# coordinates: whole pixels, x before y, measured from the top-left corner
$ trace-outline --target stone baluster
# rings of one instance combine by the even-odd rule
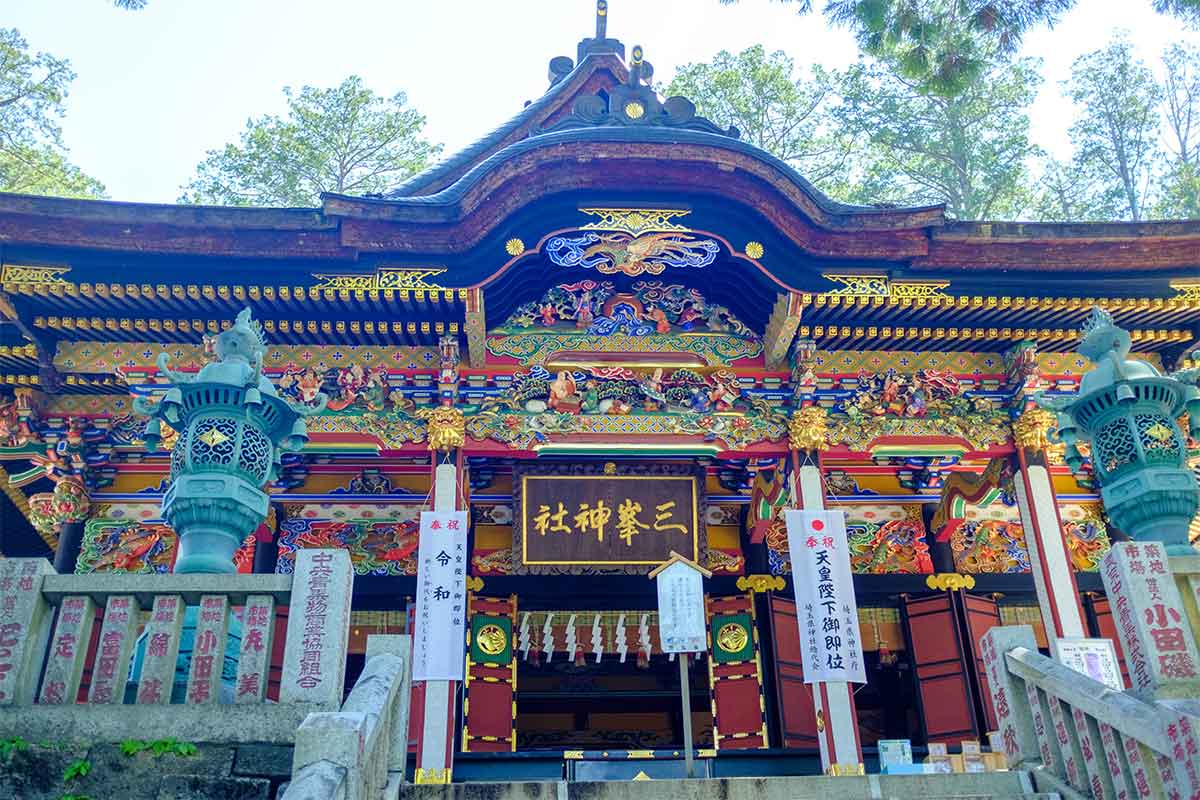
[[[1098,722],[1100,740],[1102,745],[1106,763],[1114,791],[1114,796],[1119,800],[1130,800],[1140,796],[1137,790],[1135,779],[1123,752],[1120,735],[1107,722]]]
[[[62,602],[51,641],[38,702],[49,705],[74,704],[78,694],[96,616],[96,605],[89,596],[67,596]]]
[[[1074,726],[1068,725],[1069,709],[1064,709],[1064,702],[1059,698],[1047,692],[1044,697],[1053,727],[1054,739],[1057,744],[1063,772],[1069,784],[1074,788],[1082,792],[1087,792],[1087,781],[1082,768],[1083,757]]]
[[[178,595],[162,595],[155,598],[145,633],[145,647],[136,699],[137,704],[170,704],[182,631],[186,608],[182,597]]]
[[[1101,747],[1101,738],[1097,721],[1077,707],[1071,707],[1071,717],[1087,779],[1087,786],[1095,800],[1116,800],[1116,793],[1110,772],[1104,762],[1106,754]]]
[[[1024,682],[1012,675],[1005,662],[1005,653],[1019,646],[1032,651],[1037,651],[1036,637],[1031,625],[1001,626],[990,628],[981,639],[981,650],[1005,755],[1009,768],[1015,768],[1039,750],[1039,740],[1035,733],[1031,707]]]
[[[123,704],[129,664],[139,623],[140,606],[132,595],[113,595],[107,599],[96,653],[88,699],[91,704]]]
[[[0,705],[31,704],[35,696],[37,679],[50,622],[49,607],[42,595],[41,588],[44,577],[55,572],[49,562],[43,559],[0,559]]]
[[[201,599],[196,625],[191,664],[187,685],[186,700],[192,704],[215,704],[220,702],[221,678],[228,632],[229,601],[226,595],[203,595]]]
[[[275,624],[275,611],[274,598],[269,595],[252,595],[247,598],[243,612],[241,645],[238,662],[235,696],[235,703],[255,703],[263,701],[267,685]]]

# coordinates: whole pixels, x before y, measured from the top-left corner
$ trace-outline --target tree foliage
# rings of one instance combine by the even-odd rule
[[[0,28],[0,191],[83,197],[103,197],[104,187],[67,161],[66,149],[61,140],[60,122],[69,85],[75,76],[68,62],[45,53],[31,53],[27,43],[17,30]]]
[[[1166,148],[1169,160],[1155,208],[1156,216],[1200,219],[1200,47],[1177,45],[1168,48],[1163,57],[1164,77],[1162,88],[1164,96],[1164,125],[1166,129]]]
[[[680,67],[664,92],[669,95],[683,95],[697,104],[699,113],[719,125],[736,127],[744,140],[769,152],[797,168],[804,176],[819,184],[834,180],[844,169],[850,145],[848,136],[830,129],[829,105],[837,100],[833,77],[818,66],[814,66],[808,79],[794,79],[794,60],[781,51],[768,54],[760,44],[736,54],[721,50],[710,63],[688,64]]]
[[[1150,69],[1133,55],[1131,43],[1124,39],[1118,39],[1101,49],[1081,56],[1072,64],[1070,79],[1064,82],[1064,93],[1077,106],[1078,114],[1069,131],[1080,170],[1094,170],[1097,179],[1096,190],[1119,196],[1122,216],[1136,221],[1145,218],[1151,186],[1160,155],[1160,106],[1163,101],[1163,92]]]
[[[941,95],[953,95],[967,88],[987,72],[993,56],[1007,57],[1016,53],[1025,34],[1034,28],[1053,25],[1067,12],[1079,4],[1079,0],[826,0],[822,9],[827,19],[852,31],[864,52],[874,57],[895,60],[905,78]],[[1200,25],[1200,0],[1153,0],[1155,11],[1175,16],[1191,26]],[[813,0],[781,0],[795,5],[801,14],[813,11]],[[1110,10],[1110,0],[1091,0],[1084,3],[1102,13]],[[726,4],[735,4],[740,0],[720,0]]]
[[[389,98],[374,94],[358,76],[351,76],[336,87],[327,89],[305,86],[297,92],[285,87],[288,110],[286,117],[269,115],[249,121],[238,142],[208,152],[184,190],[180,202],[233,205],[316,206],[323,192],[354,194],[379,193],[426,166],[441,148],[421,137],[426,118],[410,107],[403,91]]]
[[[966,220],[1019,215],[1028,202],[1028,160],[1039,152],[1030,140],[1027,111],[1040,82],[1037,62],[1024,58],[1009,66],[993,64],[979,79],[954,96],[942,96],[905,77],[903,71],[888,63],[858,64],[840,78],[841,103],[834,112],[841,125],[864,144],[855,154],[856,164],[848,199],[858,202],[886,201],[905,204],[945,203],[949,215]]]

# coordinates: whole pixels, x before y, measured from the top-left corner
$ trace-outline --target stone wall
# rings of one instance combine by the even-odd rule
[[[156,755],[148,750],[126,756],[119,744],[41,743],[18,744],[6,758],[0,749],[0,797],[16,800],[56,800],[74,795],[92,800],[273,800],[280,785],[291,777],[292,747],[266,744],[246,744],[231,746],[199,744],[192,755],[179,755],[171,751]],[[63,779],[70,768],[81,763],[87,763],[87,774]]]

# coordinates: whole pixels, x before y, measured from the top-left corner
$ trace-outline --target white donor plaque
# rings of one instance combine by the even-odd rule
[[[785,514],[803,661],[804,683],[849,682],[866,683],[856,602],[851,572],[844,512],[787,510]]]
[[[1123,691],[1125,687],[1113,643],[1110,639],[1100,638],[1060,638],[1057,643],[1058,660],[1063,664],[1117,691]]]
[[[422,512],[420,521],[413,672],[413,680],[462,680],[464,676],[467,545],[467,515],[465,511],[447,512]]]
[[[706,628],[702,574],[686,562],[675,561],[656,575],[659,619],[659,631],[662,651],[668,653],[689,653],[703,651],[706,647]]]

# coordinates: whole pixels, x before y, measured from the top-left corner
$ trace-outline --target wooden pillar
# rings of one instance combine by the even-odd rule
[[[1035,408],[1024,411],[1013,425],[1017,467],[1014,484],[1038,599],[1052,656],[1057,656],[1057,640],[1064,637],[1085,637],[1089,635],[1069,552],[1062,529],[1062,523],[1045,453],[1049,444],[1048,433],[1054,422],[1053,414],[1043,409]]]
[[[455,723],[457,706],[458,681],[430,681],[414,682],[413,702],[421,706],[419,713],[422,720],[417,748],[414,782],[418,784],[450,784],[452,773]],[[463,479],[463,461],[461,449],[445,454],[433,453],[432,491],[435,511],[444,512],[465,509],[461,488]]]
[[[60,574],[74,574],[77,560],[80,552],[85,528],[86,520],[68,521],[63,522],[60,526],[58,534],[58,543],[54,558],[54,567],[56,572]]]
[[[252,570],[253,574],[275,574],[278,557],[278,545],[279,529],[285,518],[285,512],[281,504],[275,504],[271,505],[271,512],[266,520],[255,532],[255,544]]]
[[[847,682],[810,683],[817,716],[818,738],[823,769],[827,773],[863,764],[853,686]],[[813,452],[803,454],[793,451],[792,455],[796,478],[798,509],[818,511],[825,508],[825,496],[818,456]]]

